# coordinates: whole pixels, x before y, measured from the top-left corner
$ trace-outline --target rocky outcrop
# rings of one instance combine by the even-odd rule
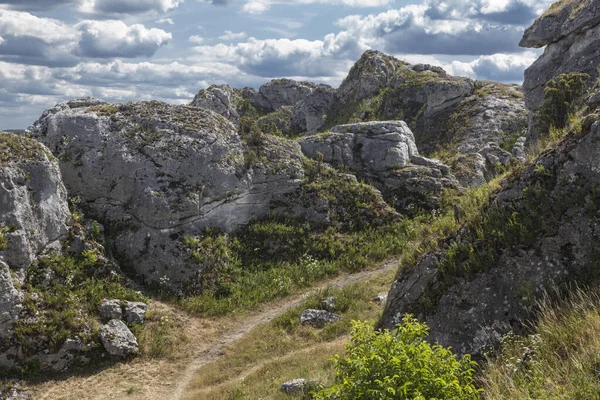
[[[121,262],[131,267],[147,281],[181,291],[202,271],[182,242],[186,235],[196,235],[208,226],[232,231],[268,213],[270,200],[275,196],[294,191],[299,187],[303,174],[299,146],[292,142],[274,139],[264,142],[256,149],[243,145],[234,125],[213,112],[193,107],[169,105],[157,102],[115,105],[81,101],[77,104],[63,103],[48,111],[30,128],[30,133],[46,144],[59,159],[64,181],[71,194],[81,198],[89,215],[102,222],[114,238],[111,243],[114,253]]]
[[[277,110],[283,106],[293,106],[313,92],[316,85],[309,82],[298,82],[291,79],[275,79],[263,85],[259,88],[259,92],[267,102],[263,104],[264,108],[268,108],[273,111]]]
[[[23,293],[18,290],[14,287],[13,279],[9,266],[0,260],[0,340],[4,340],[12,334],[12,329],[15,321],[18,317],[22,307],[23,297]],[[1,360],[0,365],[2,365]]]
[[[100,327],[100,338],[103,345],[109,354],[119,357],[126,357],[134,354],[138,352],[138,344],[136,338],[122,321],[114,319],[110,321],[106,324]]]
[[[408,165],[411,156],[419,154],[414,141],[414,136],[404,121],[390,121],[388,122],[370,122],[336,126],[331,129],[331,133],[301,139],[300,143],[303,152],[307,157],[315,159],[322,157],[322,161],[337,166],[345,166],[357,171],[361,174],[368,175],[376,175],[383,172]]]
[[[57,162],[46,147],[31,139],[10,133],[2,133],[0,137],[0,315],[0,338],[3,343],[0,347],[0,365],[13,365],[2,358],[7,357],[3,352],[6,339],[12,336],[12,328],[19,316],[24,298],[23,293],[15,287],[23,283],[29,267],[40,255],[52,249],[60,249],[60,241],[67,237],[67,224],[71,218],[67,203],[67,192],[61,180],[61,175]]]
[[[600,5],[597,1],[577,0],[575,1],[563,1],[556,4],[541,17],[526,31],[520,44],[524,47],[539,47],[546,46],[543,55],[536,60],[525,72],[524,88],[527,108],[533,112],[537,111],[544,99],[544,90],[546,83],[563,73],[580,72],[590,75],[590,83],[595,81],[598,76],[597,66],[600,62]]]
[[[303,132],[308,135],[316,133],[323,128],[327,120],[328,116],[332,111],[337,101],[337,97],[336,90],[327,85],[318,85],[310,94],[300,101],[294,107],[292,117],[292,129],[297,132]]]
[[[336,126],[329,133],[304,138],[300,140],[303,153],[308,157],[340,167],[347,167],[356,172],[359,177],[372,184],[380,190],[385,198],[401,212],[410,209],[424,208],[429,209],[437,207],[444,188],[458,188],[458,183],[451,175],[448,167],[439,162],[419,156],[412,132],[404,121],[388,121],[386,122],[370,122]]]
[[[147,310],[147,305],[142,302],[125,302],[125,306],[124,315],[126,322],[130,324],[143,324],[145,319],[145,315]]]
[[[29,265],[42,253],[67,237],[67,222],[71,220],[67,202],[67,192],[61,180],[61,175],[57,162],[47,148],[34,140],[12,134],[0,134],[0,162],[2,166],[0,170],[0,225],[0,259],[7,263],[21,278]]]
[[[396,59],[378,51],[368,50],[361,57],[351,68],[348,75],[344,80],[340,86],[337,93],[341,103],[346,104],[354,103],[366,98],[371,98],[387,85],[397,69],[406,64]]]
[[[236,125],[240,123],[240,116],[239,109],[243,99],[239,91],[227,85],[212,85],[206,89],[201,90],[195,97],[190,105],[196,107],[208,109],[221,115]]]
[[[568,282],[591,283],[596,279],[597,251],[594,244],[600,236],[597,189],[600,184],[600,171],[597,155],[600,150],[600,123],[594,115],[595,122],[583,137],[573,135],[553,151],[544,154],[518,178],[510,182],[493,198],[477,232],[465,229],[440,252],[426,255],[414,268],[403,271],[391,288],[381,325],[391,329],[407,313],[411,313],[426,321],[431,329],[431,340],[452,348],[461,353],[480,354],[484,347],[497,344],[500,337],[509,331],[521,332],[521,322],[533,317],[531,306],[534,299],[542,295],[544,291]],[[473,270],[474,264],[469,259],[456,256],[464,249],[470,249],[476,260],[486,263],[482,270]],[[512,230],[516,223],[519,229]]]

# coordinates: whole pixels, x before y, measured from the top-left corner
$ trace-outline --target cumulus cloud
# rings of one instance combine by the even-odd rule
[[[171,18],[161,18],[156,21],[156,23],[161,24],[166,24],[173,25],[174,23],[173,19]]]
[[[185,0],[79,0],[82,2],[79,8],[80,11],[85,13],[114,15],[123,14],[140,14],[161,13],[165,13],[178,7]]]
[[[246,38],[247,34],[243,32],[235,33],[229,30],[223,31],[223,35],[219,36],[218,39],[226,41],[233,41],[240,40]]]
[[[425,0],[428,7],[427,15],[433,19],[477,19],[492,22],[516,25],[522,25],[530,23],[537,16],[552,4],[555,0]]]
[[[0,10],[0,35],[3,39],[0,43],[0,60],[11,61],[17,61],[23,64],[65,66],[74,65],[77,61],[71,52],[78,37],[77,32],[71,27],[57,20],[46,18],[40,18],[26,12]]]
[[[64,5],[71,4],[78,2],[78,0],[51,0],[53,1],[45,0],[0,0],[0,8],[8,9],[33,11],[40,10],[47,10],[59,7]]]
[[[204,38],[198,35],[193,35],[188,38],[188,40],[189,42],[195,45],[199,45],[203,43],[204,42]]]
[[[155,54],[160,47],[168,43],[172,38],[171,34],[156,28],[148,29],[139,24],[128,26],[124,22],[115,20],[107,21],[85,21],[76,25],[76,29],[81,33],[81,38],[78,45],[77,53],[82,56],[98,58],[109,58],[114,57],[133,58],[143,56],[149,57]]]
[[[340,5],[351,7],[360,7],[364,8],[369,7],[378,7],[387,5],[391,1],[387,0],[249,0],[241,7],[242,11],[251,14],[260,14],[264,13],[270,9],[272,5],[280,4],[281,5],[296,5],[317,4]]]

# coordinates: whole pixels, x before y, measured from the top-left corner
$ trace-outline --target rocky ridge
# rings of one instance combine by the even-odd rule
[[[585,96],[584,107],[578,113],[579,122],[572,125],[566,137],[556,147],[541,154],[535,162],[506,180],[500,190],[492,196],[482,218],[468,222],[456,237],[450,238],[438,252],[425,254],[415,266],[401,272],[391,288],[380,326],[390,329],[409,312],[427,323],[431,329],[430,339],[463,354],[481,355],[486,348],[497,345],[501,337],[508,332],[522,333],[527,329],[524,322],[535,318],[534,301],[547,291],[565,287],[574,282],[583,285],[597,283],[597,254],[593,243],[597,238],[598,212],[597,188],[600,183],[597,162],[600,121],[598,115],[598,85],[590,81],[590,93]],[[525,33],[522,45],[537,46],[547,45],[545,52],[526,72],[524,84],[528,109],[534,111],[542,103],[544,86],[560,73],[580,72],[589,73],[594,81],[597,74],[591,71],[597,51],[595,30],[599,22],[596,17],[597,3],[577,2],[558,2]],[[500,153],[491,146],[488,151],[480,151],[490,162],[508,160],[511,155]],[[512,156],[524,159],[524,138],[515,143]]]

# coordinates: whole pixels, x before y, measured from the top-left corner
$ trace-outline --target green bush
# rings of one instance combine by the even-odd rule
[[[574,114],[583,104],[582,98],[586,91],[586,83],[590,76],[583,73],[571,73],[569,74],[561,74],[555,79],[548,82],[544,91],[544,101],[538,113],[538,127],[541,132],[549,132],[551,127],[560,129],[566,127],[569,120],[570,115]]]
[[[345,357],[335,356],[334,365],[336,372],[336,384],[315,394],[316,399],[335,399],[340,400],[349,399],[415,399],[474,400],[479,399],[481,390],[475,387],[473,377],[475,363],[467,355],[458,361],[450,350],[436,344],[432,346],[425,341],[429,327],[420,323],[408,314],[395,331],[376,331],[368,324],[355,321],[351,335],[351,341],[346,347],[348,353]]]

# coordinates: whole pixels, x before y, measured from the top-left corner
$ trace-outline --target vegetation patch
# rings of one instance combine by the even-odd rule
[[[451,350],[437,344],[433,346],[426,342],[428,327],[409,315],[405,315],[402,323],[393,331],[377,331],[368,323],[354,322],[350,341],[346,346],[346,355],[334,357],[334,367],[336,371],[335,384],[317,393],[314,398],[318,400],[334,399],[341,400],[349,400],[366,398],[381,399],[426,399],[475,400],[480,399],[480,390],[476,388],[474,378],[474,364],[468,355],[458,360]]]
[[[598,289],[588,290],[575,289],[563,300],[554,303],[549,297],[537,304],[540,310],[534,333],[527,336],[518,336],[510,334],[502,339],[501,348],[498,352],[488,354],[488,360],[480,379],[485,391],[484,399],[497,400],[510,398],[515,400],[538,399],[600,399],[600,381],[597,376],[600,372],[600,317],[597,311],[600,306],[600,299]]]
[[[43,349],[55,352],[60,349],[67,339],[79,338],[86,343],[97,343],[99,321],[97,307],[103,298],[114,298],[133,301],[145,301],[144,297],[126,286],[122,279],[111,271],[108,265],[100,259],[101,255],[93,249],[82,252],[81,257],[60,256],[56,255],[45,257],[29,268],[27,277],[22,289],[25,294],[24,307],[14,327],[15,337],[22,345],[22,350],[26,356],[34,354]],[[40,338],[43,338],[44,343],[40,343]]]
[[[46,159],[53,159],[53,156],[37,141],[26,136],[9,133],[0,133],[0,166],[5,167],[12,163],[22,163],[28,161],[43,161]]]

